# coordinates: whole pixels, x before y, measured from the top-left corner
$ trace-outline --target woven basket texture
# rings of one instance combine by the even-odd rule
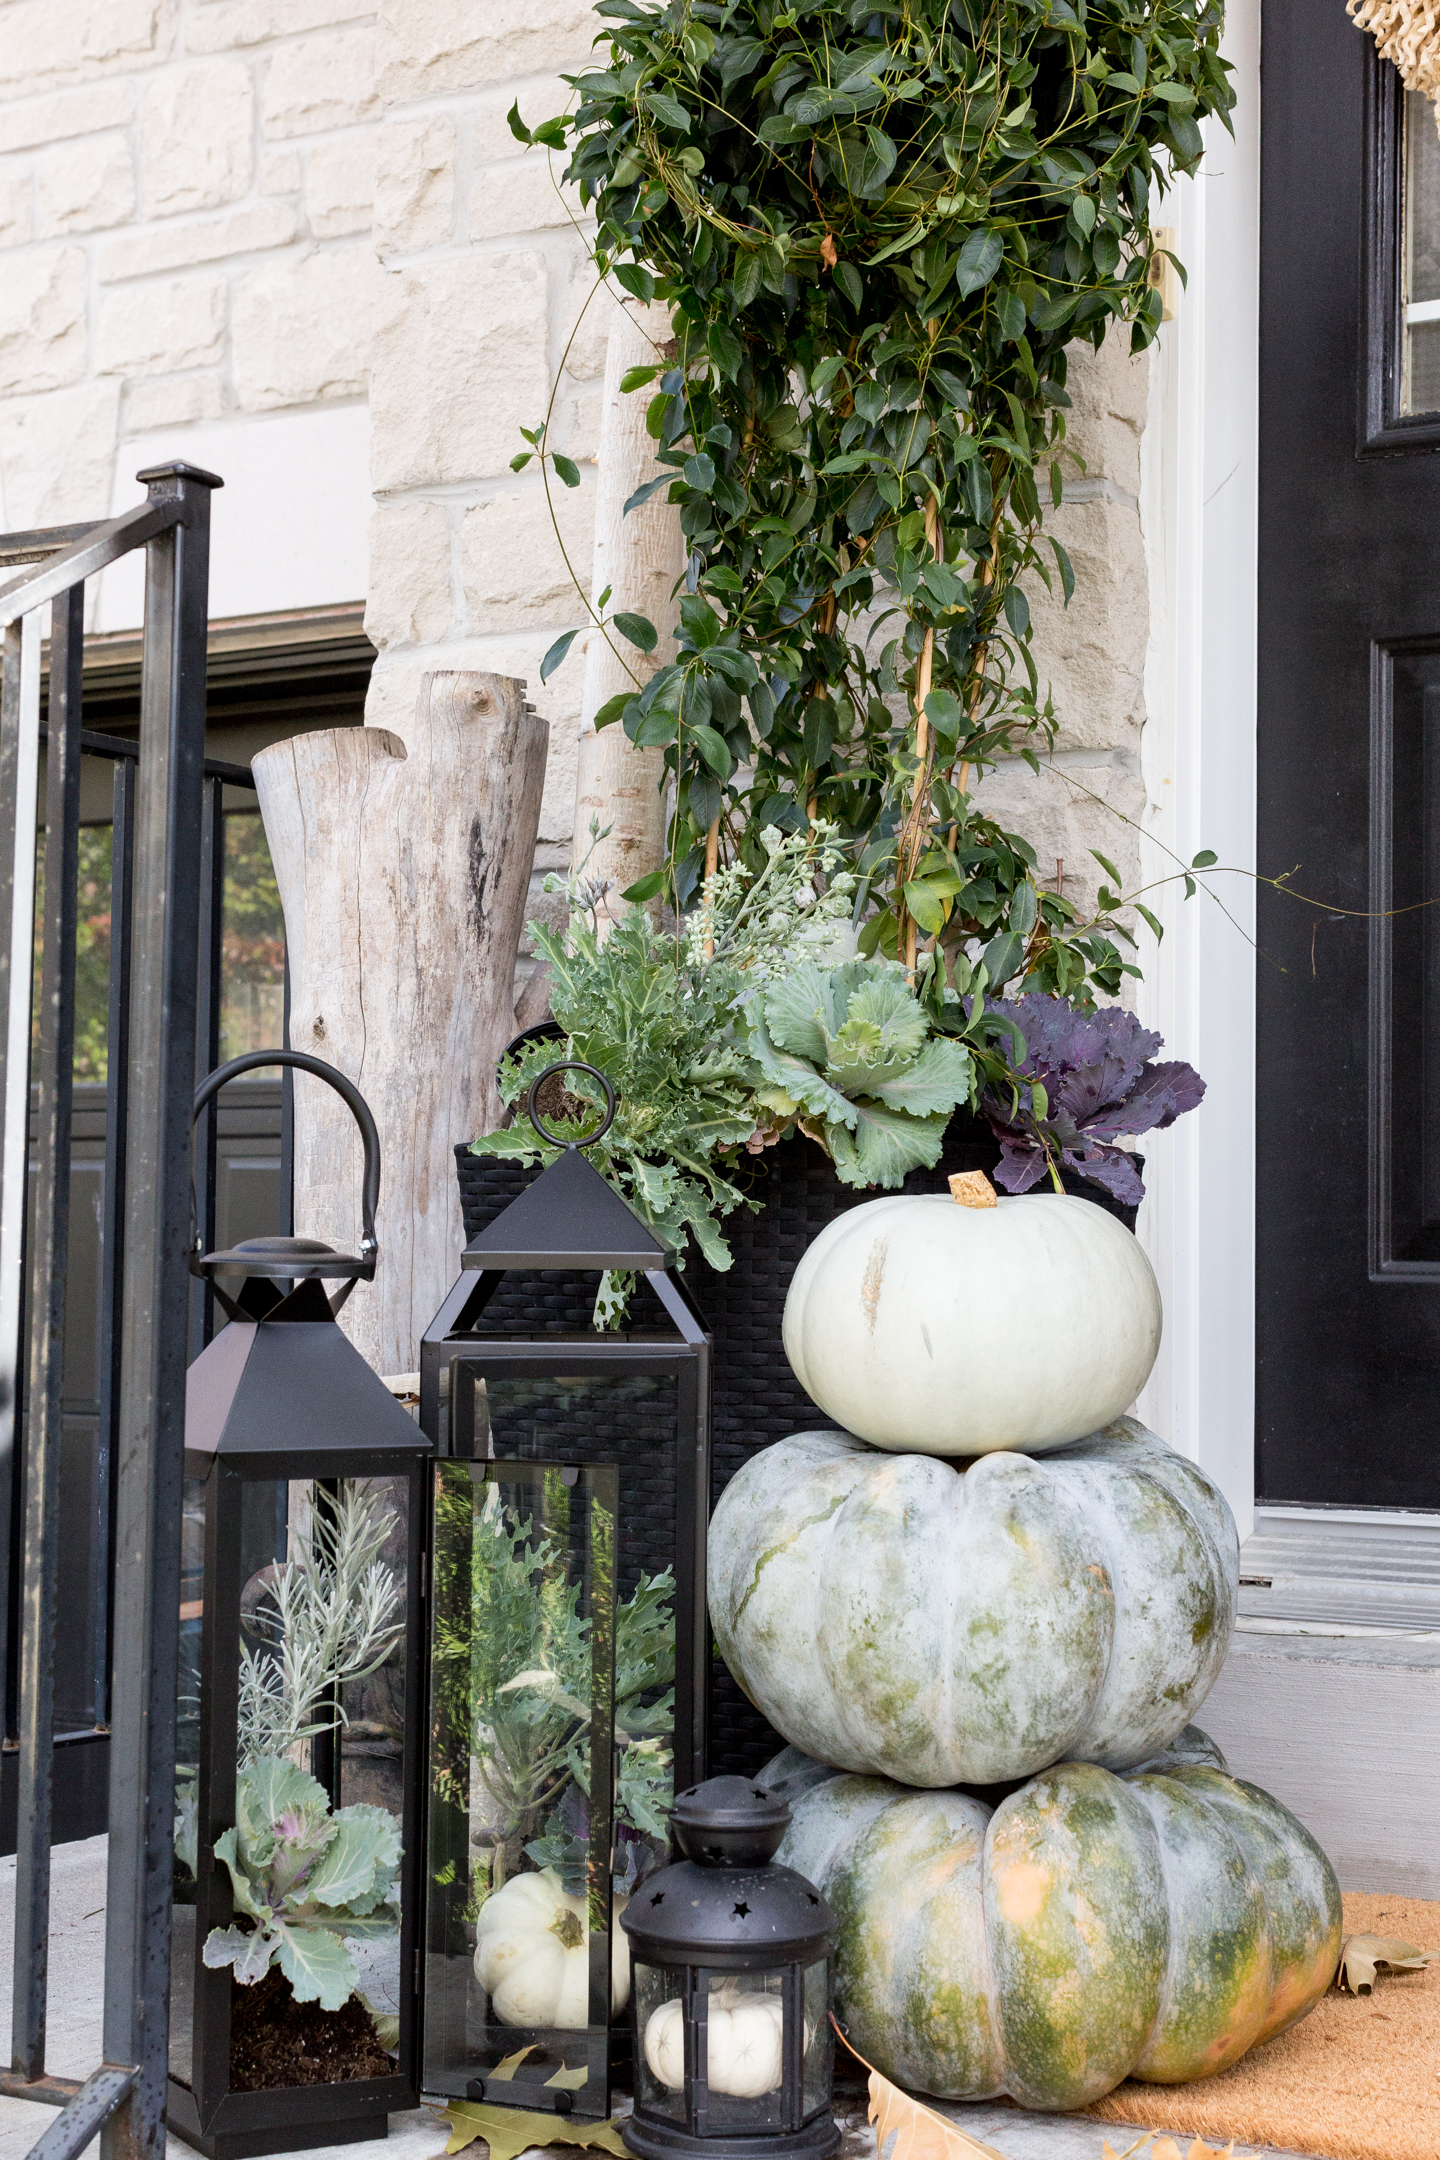
[[[683,1276],[714,1338],[712,1503],[751,1453],[796,1431],[833,1425],[796,1382],[783,1352],[781,1328],[786,1292],[803,1251],[834,1218],[879,1195],[840,1184],[829,1159],[815,1143],[799,1136],[767,1150],[750,1164],[750,1196],[761,1203],[758,1212],[737,1208],[724,1222],[734,1261],[720,1273],[691,1254]],[[569,1459],[620,1460],[621,1581],[628,1588],[641,1565],[652,1572],[674,1555],[673,1476],[657,1481],[653,1437],[647,1432],[642,1442],[572,1452]],[[585,1329],[590,1323],[596,1277],[575,1272],[548,1271],[510,1279],[498,1289],[485,1314],[486,1327],[540,1333]],[[745,1698],[717,1654],[712,1667],[709,1774],[754,1774],[785,1742]],[[465,1237],[474,1238],[538,1173],[538,1167],[478,1156],[457,1145],[456,1155]],[[985,1126],[961,1113],[952,1120],[939,1163],[906,1177],[905,1193],[945,1192],[950,1174],[978,1169],[993,1173],[1001,1151]],[[1136,1211],[1112,1200],[1102,1187],[1065,1173],[1065,1189],[1105,1208],[1133,1230]],[[641,1280],[630,1313],[638,1326],[664,1322],[663,1310]]]

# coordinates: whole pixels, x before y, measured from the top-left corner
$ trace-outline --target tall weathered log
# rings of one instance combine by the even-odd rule
[[[514,1030],[514,970],[536,837],[548,735],[514,678],[475,673],[425,675],[407,742],[387,730],[363,728],[306,733],[262,751],[252,765],[284,910],[291,977],[291,1044],[337,1065],[361,1089],[376,1115],[383,1151],[377,1280],[357,1290],[341,1316],[352,1341],[382,1374],[414,1370],[419,1336],[454,1277],[462,1237],[452,1147],[499,1121],[493,1067]],[[351,1251],[359,1234],[360,1156],[358,1135],[345,1105],[318,1081],[296,1076],[295,1217],[297,1230]]]
[[[672,597],[684,571],[685,549],[677,510],[666,501],[664,489],[626,517],[623,506],[633,492],[662,473],[645,426],[646,392],[621,393],[620,382],[629,367],[656,365],[669,349],[670,327],[666,309],[631,301],[615,308],[609,337],[600,434],[592,592],[596,599],[609,586],[612,594],[606,612],[629,611],[647,616],[660,634],[655,652],[648,658],[614,631],[590,635],[583,692],[572,859],[577,864],[589,856],[585,875],[612,881],[605,911],[613,918],[625,910],[618,893],[663,861],[666,826],[663,751],[636,749],[617,724],[595,733],[594,716],[612,696],[641,687],[659,667],[671,661],[679,597]],[[610,833],[595,847],[589,834],[592,818]]]

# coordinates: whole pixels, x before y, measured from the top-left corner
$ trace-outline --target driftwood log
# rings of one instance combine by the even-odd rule
[[[419,1337],[455,1276],[462,1239],[452,1148],[500,1119],[493,1068],[514,1030],[514,969],[536,839],[548,735],[514,678],[478,673],[431,673],[423,678],[407,740],[385,729],[353,728],[303,734],[259,752],[252,765],[284,912],[291,978],[290,1045],[328,1060],[357,1084],[375,1114],[381,1139],[380,1264],[375,1283],[359,1286],[341,1316],[348,1336],[382,1375],[415,1370]],[[322,1082],[295,1076],[295,1220],[297,1231],[353,1252],[360,1230],[360,1143],[350,1112]]]
[[[577,866],[588,857],[586,876],[612,882],[601,914],[613,919],[625,911],[619,893],[663,862],[666,830],[664,751],[635,748],[618,723],[595,733],[594,716],[612,696],[642,688],[656,670],[674,660],[673,634],[678,618],[678,587],[685,568],[685,548],[677,509],[667,502],[665,488],[626,517],[623,504],[639,487],[663,474],[644,421],[651,391],[621,392],[619,383],[629,367],[661,364],[673,351],[667,308],[628,301],[614,310],[607,351],[599,446],[592,590],[595,600],[610,587],[606,615],[628,610],[648,617],[660,635],[655,651],[648,657],[614,631],[591,631],[587,647],[578,756],[572,862]],[[597,846],[591,841],[591,820],[610,833]]]

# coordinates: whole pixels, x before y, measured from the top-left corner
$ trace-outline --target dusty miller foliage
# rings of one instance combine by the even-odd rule
[[[346,1479],[333,1499],[317,1494],[309,1528],[292,1533],[289,1557],[268,1571],[264,1594],[245,1615],[250,1641],[242,1642],[239,1695],[239,1762],[242,1770],[262,1757],[287,1755],[295,1746],[346,1722],[339,1694],[346,1685],[369,1676],[383,1664],[403,1635],[403,1586],[396,1570],[382,1558],[383,1548],[398,1519],[380,1487]]]
[[[1162,307],[1148,280],[1151,187],[1198,166],[1204,115],[1229,119],[1217,0],[678,0],[663,8],[600,0],[602,65],[575,78],[571,113],[517,136],[570,150],[569,176],[597,217],[596,264],[634,295],[670,306],[675,349],[625,380],[656,383],[647,419],[667,474],[636,497],[668,487],[690,550],[676,661],[598,716],[664,752],[678,792],[667,870],[632,892],[668,889],[683,909],[699,890],[707,830],[718,821],[722,856],[757,863],[761,828],[800,830],[817,813],[838,823],[864,887],[866,951],[905,952],[910,927],[985,960],[989,982],[1082,995],[1116,991],[1126,970],[1112,908],[1085,922],[1062,896],[1040,889],[1033,850],[974,807],[974,777],[1000,757],[1043,753],[1057,724],[1032,660],[1026,582],[1073,587],[1066,551],[1043,531],[1044,502],[1061,500],[1068,343],[1127,322],[1135,351],[1153,340]],[[652,626],[624,615],[606,632],[653,651]]]

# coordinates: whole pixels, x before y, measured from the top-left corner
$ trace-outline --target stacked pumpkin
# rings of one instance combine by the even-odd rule
[[[838,1916],[837,2011],[860,2054],[906,2086],[952,2099],[1011,2095],[1026,2106],[1063,2111],[1087,2104],[1129,2076],[1172,2083],[1214,2073],[1307,2013],[1334,1976],[1340,1948],[1340,1894],[1329,1863],[1299,1822],[1260,1788],[1229,1776],[1217,1749],[1188,1721],[1220,1673],[1234,1625],[1239,1542],[1225,1497],[1200,1469],[1124,1413],[1151,1371],[1162,1330],[1158,1286],[1137,1241],[1092,1202],[1056,1194],[999,1199],[972,1176],[947,1197],[894,1197],[858,1207],[831,1224],[803,1256],[786,1301],[784,1347],[802,1386],[845,1430],[806,1432],[757,1452],[725,1490],[712,1521],[708,1594],[717,1644],[741,1688],[792,1746],[760,1775],[792,1801],[793,1821],[780,1857],[814,1880]]]

